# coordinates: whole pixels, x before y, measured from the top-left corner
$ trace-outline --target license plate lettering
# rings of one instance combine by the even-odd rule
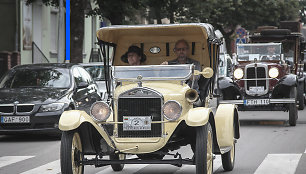
[[[123,129],[124,131],[139,130],[151,130],[151,123],[152,121],[150,116],[136,116],[132,117],[128,116],[124,116],[123,119]]]
[[[30,117],[28,116],[2,116],[1,119],[1,123],[29,123],[30,121]]]
[[[245,100],[244,101],[244,105],[249,106],[266,105],[269,105],[270,104],[270,100],[268,99],[247,99]]]

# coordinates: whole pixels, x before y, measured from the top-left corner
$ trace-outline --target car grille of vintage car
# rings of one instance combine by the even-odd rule
[[[19,113],[25,113],[32,112],[34,107],[34,104],[19,104],[15,105],[11,104],[13,105],[0,105],[0,113],[9,114],[13,114],[14,112]]]
[[[246,67],[246,78],[245,85],[246,93],[249,95],[263,95],[267,93],[268,91],[268,79],[265,78],[267,78],[267,68],[265,65],[259,66],[258,65],[254,66],[255,64]],[[252,87],[260,87],[264,89],[261,91],[251,90],[255,88]],[[262,80],[256,80],[258,79],[260,79]],[[266,80],[263,80],[261,79],[265,79]],[[252,80],[253,79],[255,80]]]
[[[132,117],[143,116],[151,116],[152,122],[157,121],[162,121],[161,110],[162,99],[161,95],[151,90],[145,89],[141,89],[137,88],[137,89],[129,91],[119,97],[118,102],[118,121],[123,123],[123,117],[126,116]],[[123,130],[123,125],[118,123],[118,137],[123,138],[136,138],[157,137],[161,137],[162,131],[162,123],[151,123],[151,130]]]

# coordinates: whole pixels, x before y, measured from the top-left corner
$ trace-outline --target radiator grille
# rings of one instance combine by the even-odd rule
[[[34,106],[33,104],[29,105],[17,105],[17,112],[31,112],[33,110]]]
[[[154,119],[151,121],[161,121],[161,98],[119,98],[118,103],[118,120],[119,122],[123,122],[123,116],[150,116]],[[162,126],[161,123],[152,123],[151,126],[151,130],[147,130],[127,131],[123,131],[123,125],[121,124],[118,125],[118,137],[137,137],[141,138],[150,137],[160,137],[161,135]]]
[[[0,106],[0,113],[13,113],[14,111],[14,106],[13,105],[11,106]]]
[[[248,69],[247,67],[246,75],[247,79],[265,78],[266,78],[266,71],[264,67],[249,67]],[[246,84],[246,89],[248,90],[251,88],[249,87],[263,86],[265,91],[267,89],[266,80],[247,80]]]

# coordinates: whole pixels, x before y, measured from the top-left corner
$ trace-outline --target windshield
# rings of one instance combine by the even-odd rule
[[[257,44],[253,43],[255,44],[238,44],[237,47],[237,55],[238,61],[254,61],[255,59],[258,61],[259,61],[280,60],[281,56],[281,43],[263,43]]]
[[[19,69],[13,70],[6,75],[0,83],[0,88],[17,88],[32,87],[36,87],[41,88],[39,87],[54,88],[69,88],[71,79],[70,81],[69,69],[58,68],[56,69],[50,69],[42,68],[40,69]]]
[[[104,69],[104,65],[85,65],[84,67],[90,74],[92,78],[96,81],[103,81],[105,80]]]
[[[138,66],[114,66],[113,69],[113,75],[114,79],[119,80],[141,80],[139,79],[146,80],[169,80],[171,79],[184,80],[188,79],[191,75],[193,66],[193,64],[186,64],[182,65],[160,65]]]

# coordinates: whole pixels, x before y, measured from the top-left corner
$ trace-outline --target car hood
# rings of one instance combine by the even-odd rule
[[[0,104],[9,104],[13,103],[17,101],[22,104],[23,103],[30,103],[34,104],[41,103],[50,103],[58,100],[68,93],[69,89],[65,89],[47,88],[20,88],[10,89],[4,88],[6,89],[0,89]]]

